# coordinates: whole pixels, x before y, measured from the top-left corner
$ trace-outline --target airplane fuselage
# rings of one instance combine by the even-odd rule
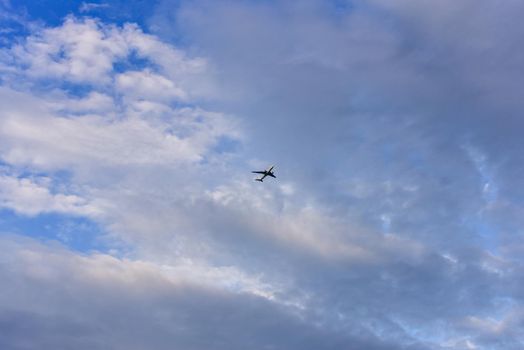
[[[263,175],[259,178],[258,178],[254,180],[257,181],[263,182],[264,178],[268,176],[275,178],[277,178],[276,177],[273,172],[273,170],[274,166],[272,166],[268,169],[263,171],[252,171],[252,173],[255,173]]]

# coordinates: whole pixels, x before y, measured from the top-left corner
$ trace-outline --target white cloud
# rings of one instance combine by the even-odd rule
[[[85,199],[77,195],[51,192],[48,184],[49,178],[38,178],[34,179],[24,178],[20,178],[2,175],[0,178],[0,207],[11,209],[18,213],[26,215],[35,215],[52,212],[67,214],[79,215],[91,217],[96,216],[98,210]]]
[[[216,82],[214,80],[213,70],[205,59],[201,57],[196,57],[188,58],[184,51],[180,50],[173,46],[163,42],[153,35],[144,34],[136,25],[128,24],[123,27],[121,33],[131,49],[140,58],[146,59],[154,64],[159,69],[159,73],[168,78],[180,89],[184,90],[184,96],[190,96],[194,98],[202,97],[207,98],[213,97],[217,92]]]
[[[230,117],[200,109],[190,97],[199,81],[205,80],[205,60],[187,58],[184,53],[150,35],[144,33],[135,25],[116,26],[103,24],[96,20],[68,17],[61,26],[53,28],[40,28],[22,42],[9,49],[1,49],[2,60],[10,72],[5,83],[23,91],[17,92],[7,87],[2,87],[0,93],[3,109],[0,113],[1,134],[0,149],[3,159],[12,164],[29,165],[48,170],[71,169],[88,169],[92,172],[101,166],[148,165],[178,166],[182,163],[202,161],[222,137],[238,138],[241,134]],[[61,78],[80,84],[88,91],[85,96],[75,97],[69,95],[76,90],[61,90]],[[156,66],[137,70],[130,58],[134,53]],[[39,78],[57,78],[51,91],[39,90]],[[119,73],[113,72],[113,65],[119,61],[127,62],[129,68]],[[191,104],[193,107],[173,108],[181,101]],[[24,91],[29,89],[40,91],[38,97]],[[16,60],[21,65],[13,65]]]
[[[211,94],[213,85],[206,61],[201,58],[189,58],[181,51],[151,35],[145,33],[135,24],[127,24],[122,27],[105,24],[93,18],[78,19],[74,17],[68,17],[61,26],[53,28],[39,28],[23,41],[0,53],[0,66],[5,73],[14,74],[15,78],[11,78],[12,83],[24,76],[34,79],[52,79],[63,80],[79,84],[89,84],[104,89],[113,83],[117,74],[118,86],[128,90],[131,88],[142,97],[157,98],[157,96],[174,99],[178,98],[187,99],[188,95],[203,96]],[[143,60],[145,65],[153,65],[159,74],[147,69],[140,71],[129,71],[118,74],[112,70],[115,64],[127,62],[135,56]]]
[[[151,72],[151,71],[147,69],[143,71],[135,71],[123,73],[116,76],[116,86],[118,91],[123,93],[127,97],[151,101],[167,101],[178,100],[183,101],[187,99],[187,95],[181,88],[177,87],[173,81],[160,75]]]
[[[215,127],[211,124],[192,122],[195,114],[207,118],[206,112],[187,109],[171,112],[174,119],[186,120],[188,125],[188,134],[181,137],[170,131],[171,123],[166,123],[160,128],[150,124],[146,120],[135,118],[128,118],[121,120],[108,120],[104,117],[94,115],[66,118],[49,115],[25,115],[9,116],[2,119],[2,128],[4,159],[13,164],[29,164],[46,169],[56,169],[87,165],[174,164],[178,162],[198,162],[221,134],[220,126]]]
[[[119,217],[115,199],[107,196],[127,178],[140,177],[150,170],[175,174],[172,181],[176,183],[176,171],[182,169],[189,174],[202,161],[217,159],[212,150],[223,138],[238,139],[242,134],[230,116],[201,109],[185,89],[186,84],[192,85],[188,76],[205,72],[205,62],[200,59],[190,59],[182,52],[150,35],[145,34],[135,25],[126,25],[122,28],[104,24],[92,19],[78,19],[69,16],[62,26],[54,28],[39,28],[25,40],[11,48],[1,50],[3,61],[11,70],[10,77],[0,89],[0,99],[3,107],[0,113],[0,157],[11,166],[45,172],[67,171],[71,173],[71,183],[83,189],[83,194],[95,201],[98,208],[105,208],[102,218],[109,225],[118,226]],[[25,180],[11,179],[4,205],[19,212],[33,215],[43,212],[52,211],[80,213],[80,197],[55,195],[47,189],[28,185]],[[156,189],[158,185],[135,179],[132,187],[124,194],[116,195],[125,199],[127,194],[139,193],[137,186]],[[138,71],[131,58],[133,53],[155,65]],[[78,97],[74,87],[71,91],[61,85],[60,79],[75,81],[85,92]],[[52,88],[42,91],[39,78],[58,78],[51,81]],[[120,60],[124,61],[126,69],[117,73],[113,71],[113,64]],[[36,202],[22,196],[21,192],[40,198]],[[192,106],[176,107],[181,100]],[[11,63],[19,59],[24,64],[17,66]],[[152,224],[147,217],[146,225]]]
[[[102,114],[110,116],[117,111],[117,107],[113,98],[105,94],[95,91],[91,91],[87,96],[79,98],[69,98],[62,93],[58,93],[54,100],[52,96],[50,96],[44,102],[49,103],[50,109],[67,115],[77,113],[82,114]]]
[[[83,13],[101,9],[108,8],[110,5],[106,3],[98,3],[82,2],[80,7],[79,10],[82,14]]]
[[[101,26],[93,19],[86,19],[82,21],[78,21],[71,17],[67,19],[61,27],[55,28],[46,28],[27,38],[25,43],[16,45],[12,49],[12,54],[22,65],[28,75],[38,78],[51,78],[64,79],[76,82],[83,82],[97,84],[102,84],[110,82],[108,74],[111,73],[114,61],[126,57],[128,50],[125,41],[114,26],[105,27]]]

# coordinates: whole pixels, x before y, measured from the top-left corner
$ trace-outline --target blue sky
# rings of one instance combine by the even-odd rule
[[[86,15],[95,16],[98,18],[120,24],[127,22],[133,22],[141,25],[145,25],[147,19],[153,12],[159,1],[147,1],[139,0],[121,1],[117,0],[111,1],[75,1],[55,0],[27,1],[23,0],[14,2],[5,2],[2,6],[12,13],[23,16],[30,20],[37,21],[41,21],[49,25],[55,26],[60,25],[65,17],[72,14],[77,15]]]
[[[523,265],[522,108],[524,70],[520,61],[523,5],[515,1],[305,1],[88,1],[0,1],[0,279],[0,348],[13,349],[363,349],[520,349],[524,346]],[[255,183],[251,171],[275,164],[277,178]]]

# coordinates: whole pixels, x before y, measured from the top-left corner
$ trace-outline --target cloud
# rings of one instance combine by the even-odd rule
[[[454,234],[461,228],[464,217],[474,217],[481,207],[482,197],[479,174],[465,147],[469,144],[483,154],[497,184],[500,195],[508,185],[507,198],[514,197],[510,188],[522,156],[514,151],[519,148],[518,117],[499,118],[503,115],[517,115],[521,107],[495,106],[499,98],[492,99],[485,96],[513,96],[520,72],[504,64],[491,68],[490,63],[519,55],[517,48],[509,55],[508,47],[497,39],[502,31],[509,41],[517,40],[519,28],[512,29],[493,19],[490,26],[483,26],[485,15],[496,5],[489,1],[480,6],[444,2],[435,7],[436,16],[432,15],[432,6],[420,6],[404,2],[395,6],[382,2],[356,3],[349,10],[313,1],[306,4],[291,5],[278,2],[273,5],[223,2],[212,3],[204,1],[184,4],[170,13],[168,1],[158,12],[157,23],[175,23],[158,34],[168,38],[172,31],[191,37],[194,49],[222,68],[217,79],[222,84],[223,98],[215,104],[242,116],[249,142],[244,145],[246,152],[275,160],[276,164],[284,164],[289,173],[302,186],[326,201],[322,204],[363,218],[378,227],[384,214],[391,218],[391,229],[431,240],[438,235],[433,244],[452,243],[445,249],[455,249],[463,236]],[[472,9],[472,20],[465,22],[457,19],[468,9]],[[495,9],[501,19],[507,17],[509,6]],[[470,41],[474,28],[482,28],[480,37]],[[367,191],[355,198],[356,187]],[[454,25],[455,31],[438,29]],[[264,142],[268,134],[275,142]]]
[[[285,169],[278,178],[291,179],[301,193],[296,199],[305,207],[309,198],[315,198],[315,212],[341,221],[341,230],[328,218],[325,230],[319,229],[310,221],[298,229],[300,237],[293,244],[307,242],[310,231],[317,231],[320,243],[312,243],[319,251],[332,240],[342,251],[348,241],[354,244],[354,228],[366,233],[363,241],[375,247],[365,252],[382,252],[374,238],[380,233],[386,243],[388,234],[424,248],[420,260],[397,264],[393,261],[406,258],[398,245],[381,267],[392,295],[398,289],[398,300],[385,296],[368,297],[363,301],[368,312],[360,322],[370,318],[375,299],[385,300],[376,310],[384,310],[393,305],[403,305],[394,318],[396,323],[430,338],[421,328],[435,329],[437,325],[426,318],[446,320],[461,318],[459,314],[496,312],[470,293],[477,285],[490,286],[482,298],[493,301],[503,295],[513,294],[506,282],[491,290],[496,277],[479,268],[487,251],[503,254],[501,248],[522,238],[517,212],[522,196],[516,175],[522,162],[519,112],[523,106],[516,96],[523,71],[511,62],[522,54],[517,43],[522,27],[517,22],[522,11],[519,4],[502,6],[493,1],[456,3],[447,1],[434,5],[427,3],[354,2],[348,7],[314,1],[297,4],[232,2],[186,2],[176,7],[166,0],[151,22],[159,35],[167,39],[191,38],[190,47],[220,68],[215,78],[222,87],[218,100],[211,105],[242,115],[247,137],[243,146],[247,153],[272,160]],[[322,307],[356,299],[336,277],[348,272],[341,268],[333,271],[333,280],[322,280],[327,289],[341,288],[338,296],[297,282],[303,289],[327,296]],[[370,294],[367,276],[381,273],[367,266],[359,270],[356,284]],[[292,270],[291,276],[307,276],[303,282],[329,274],[326,270],[305,265],[315,271]],[[453,256],[470,268],[471,276],[455,274],[454,265],[437,256]],[[478,348],[489,346],[472,335],[466,342]],[[440,310],[417,303],[427,296],[426,305],[433,304],[432,296],[439,300]],[[500,205],[514,208],[504,219],[496,208]],[[461,292],[444,295],[435,291],[450,288],[456,290],[456,282]],[[277,220],[269,220],[268,227],[275,221],[289,235],[294,231]],[[459,293],[472,296],[472,304],[466,306]],[[486,181],[496,187],[496,192],[486,192]],[[285,216],[295,224],[299,219],[288,212]],[[444,346],[446,335],[434,343]],[[278,202],[268,197],[268,202],[278,207]],[[448,346],[464,347],[465,341]],[[520,305],[520,297],[508,297]],[[388,323],[382,317],[378,329]],[[417,320],[409,319],[408,315],[418,314]],[[326,249],[333,256],[338,249]],[[332,231],[340,232],[333,240]],[[357,314],[346,309],[343,314]],[[406,294],[415,298],[407,302]]]
[[[60,169],[88,164],[100,165],[173,163],[187,161],[191,162],[198,161],[222,133],[227,134],[227,126],[220,125],[220,115],[213,119],[213,114],[202,110],[187,108],[177,110],[167,109],[171,120],[155,125],[141,117],[138,112],[136,117],[131,116],[120,120],[94,114],[87,114],[70,118],[57,116],[47,112],[44,101],[3,88],[1,100],[16,100],[15,104],[26,102],[30,110],[26,114],[17,109],[13,110],[4,109],[2,123],[4,158],[12,164],[31,164],[44,169]],[[86,103],[98,103],[96,95],[91,95],[91,99],[80,101]],[[86,111],[92,111],[101,105],[91,104]],[[179,124],[188,130],[183,134],[176,134],[183,131]],[[77,103],[74,108],[81,108]],[[66,106],[72,103],[68,101]]]
[[[187,97],[184,91],[176,87],[172,81],[164,77],[145,70],[146,71],[134,72],[127,72],[117,76],[117,88],[121,91],[123,91],[126,96],[130,96],[139,99],[146,99],[149,101],[161,100],[167,101],[175,99],[183,101]]]
[[[493,61],[509,63],[519,47],[499,42],[501,32],[514,44],[519,34],[495,20],[487,29],[483,23],[491,8],[498,18],[519,24],[507,7],[494,8],[489,1],[471,9],[471,3],[354,2],[351,7],[311,1],[298,4],[192,1],[175,7],[167,0],[150,21],[156,35],[147,34],[134,24],[118,26],[91,19],[67,18],[62,26],[38,29],[0,54],[4,74],[0,91],[0,156],[13,174],[2,175],[4,206],[28,216],[50,211],[86,215],[131,248],[127,256],[122,250],[110,255],[82,255],[29,242],[2,241],[10,255],[3,260],[2,278],[25,293],[5,296],[0,324],[8,330],[0,341],[6,348],[69,344],[73,347],[197,348],[384,348],[415,349],[518,348],[520,330],[521,216],[518,181],[521,139],[518,101],[513,94],[520,72],[516,66],[490,68]],[[249,171],[276,162],[277,182],[253,183]],[[21,344],[22,324],[30,328],[34,343]],[[175,34],[184,48],[167,43]],[[503,333],[508,340],[497,342],[493,337]],[[496,187],[495,193],[486,190],[486,182]]]
[[[30,76],[41,78],[50,77],[60,79],[65,79],[76,82],[102,83],[107,82],[106,74],[112,70],[112,64],[115,59],[126,56],[126,48],[125,43],[119,35],[114,35],[112,28],[101,29],[94,20],[88,19],[82,22],[78,22],[71,18],[65,21],[61,28],[47,28],[29,38],[25,44],[12,47],[13,54]]]
[[[79,10],[81,13],[90,12],[94,10],[98,10],[110,7],[111,6],[107,3],[96,3],[82,2],[80,7]]]
[[[96,215],[97,210],[82,198],[74,194],[52,193],[48,187],[49,178],[38,178],[34,181],[27,178],[19,178],[5,175],[0,177],[0,206],[4,208],[8,208],[25,215],[35,215],[47,212],[53,212],[89,216]]]
[[[63,80],[77,84],[88,84],[101,88],[111,88],[112,80],[117,73],[114,69],[116,65],[121,64],[134,67],[133,59],[142,60],[144,71],[124,71],[120,76],[120,83],[133,77],[142,79],[141,83],[146,82],[146,78],[157,80],[151,83],[160,83],[164,89],[166,84],[176,86],[178,90],[176,98],[190,93],[201,94],[197,91],[209,89],[210,82],[199,83],[208,79],[204,74],[204,79],[200,76],[206,69],[206,61],[200,58],[189,58],[181,51],[160,41],[152,35],[146,34],[134,24],[126,24],[122,27],[106,24],[91,18],[78,19],[72,16],[66,18],[61,26],[53,28],[37,28],[21,43],[12,45],[8,50],[3,50],[3,70],[16,74],[10,79],[25,77],[38,80],[54,79],[56,84]],[[146,67],[154,65],[161,75],[157,75]],[[169,81],[162,80],[164,74]],[[152,90],[148,96],[155,96]],[[163,92],[157,87],[156,92]]]
[[[191,276],[192,271],[174,273],[146,262],[121,260],[106,255],[78,256],[56,247],[45,247],[30,241],[19,241],[3,238],[1,244],[6,253],[0,265],[0,274],[8,287],[0,298],[0,326],[3,330],[0,343],[11,348],[36,349],[43,345],[62,347],[74,346],[78,349],[94,349],[110,346],[115,349],[144,348],[153,345],[158,349],[177,347],[188,349],[241,349],[247,347],[262,349],[269,347],[278,349],[293,348],[313,349],[320,347],[334,349],[347,343],[372,349],[399,348],[392,344],[384,343],[368,334],[351,336],[343,333],[329,333],[303,322],[299,317],[282,307],[269,302],[265,298],[245,292],[237,293],[217,288]],[[20,337],[23,332],[30,333],[32,337]]]
[[[240,135],[228,117],[199,108],[194,99],[189,100],[193,86],[187,75],[202,71],[202,60],[186,58],[175,49],[142,32],[135,25],[127,25],[122,28],[103,24],[93,19],[80,20],[69,16],[61,27],[40,29],[23,42],[3,51],[6,65],[11,68],[7,81],[1,92],[4,108],[2,112],[3,158],[12,164],[22,165],[27,164],[48,170],[54,170],[126,164],[170,164],[201,161],[222,138],[236,139]],[[30,86],[37,90],[42,89],[42,79],[51,79],[52,92],[42,91],[39,97],[22,91]],[[131,62],[133,51],[143,59],[159,65],[140,68]],[[115,64],[127,62],[129,68],[121,72],[113,71]],[[161,66],[162,60],[154,57],[161,53],[169,62],[169,67]],[[81,85],[65,88],[61,79],[69,80]],[[88,90],[85,96],[74,97],[81,89]],[[8,65],[10,61],[21,62],[19,66]],[[175,106],[183,101],[187,104],[181,107]],[[19,108],[21,103],[27,107]]]

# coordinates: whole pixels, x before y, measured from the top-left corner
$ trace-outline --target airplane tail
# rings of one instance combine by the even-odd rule
[[[263,180],[261,179],[255,179],[255,181],[258,181],[263,182]]]

